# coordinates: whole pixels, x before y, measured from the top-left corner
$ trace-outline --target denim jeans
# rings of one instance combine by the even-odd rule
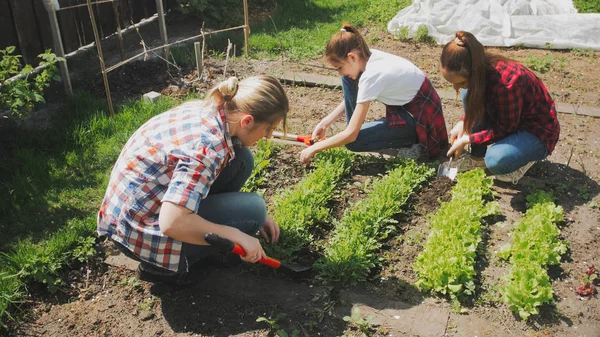
[[[207,220],[218,224],[237,228],[248,235],[255,235],[265,222],[267,214],[266,205],[263,198],[254,193],[238,192],[252,173],[254,162],[253,155],[249,149],[243,146],[234,148],[236,157],[224,167],[213,184],[207,197],[201,200],[197,214]],[[221,252],[217,248],[209,246],[192,244],[183,242],[178,272],[185,272],[197,261],[209,255]],[[117,247],[127,256],[147,265],[126,248],[117,243]],[[149,269],[159,268],[152,265]]]
[[[503,174],[508,174],[526,165],[528,162],[541,160],[547,157],[549,153],[544,142],[534,135],[526,131],[518,129],[515,133],[509,135],[505,138],[496,142],[490,146],[477,144],[471,144],[471,155],[475,157],[484,158],[487,167],[494,175]],[[471,134],[488,128],[486,123],[481,123],[471,128]],[[467,90],[462,90],[462,96],[463,108],[466,108],[466,98]]]
[[[398,148],[409,147],[414,144],[418,143],[415,123],[414,119],[409,113],[403,112],[402,118],[406,121],[406,125],[392,128],[389,127],[385,118],[363,124],[356,140],[351,143],[345,145],[347,149],[354,152],[362,152],[379,150],[387,148]],[[349,123],[355,109],[358,91],[358,80],[353,80],[349,77],[343,75],[342,80],[342,86],[345,106],[346,122]]]

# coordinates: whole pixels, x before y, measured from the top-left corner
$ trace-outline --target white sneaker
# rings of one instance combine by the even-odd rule
[[[520,180],[533,164],[534,164],[538,161],[532,161],[530,162],[529,162],[524,166],[510,173],[501,175],[496,175],[495,178],[500,181],[507,182],[511,182],[515,185],[517,184],[519,180]]]
[[[420,157],[420,144],[415,144],[410,147],[400,148],[401,149],[395,148],[388,148],[372,151],[380,154],[387,155],[393,157],[401,157],[405,158],[416,159]]]
[[[483,158],[479,159],[479,160],[469,154],[462,154],[456,162],[456,166],[458,170],[458,172],[463,172],[479,168],[485,169],[486,167],[485,161]]]
[[[421,153],[420,148],[420,144],[415,144],[410,147],[407,147],[398,149],[396,156],[399,157],[407,158],[412,159],[416,159],[420,157]]]

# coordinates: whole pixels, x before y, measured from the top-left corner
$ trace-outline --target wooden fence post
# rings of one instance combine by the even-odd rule
[[[165,21],[164,12],[163,1],[161,0],[156,0],[156,4],[157,10],[160,33],[163,44],[164,45],[166,46],[168,43],[167,33]],[[165,60],[169,61],[169,49],[170,48],[166,47],[164,49],[165,56]]]
[[[65,58],[64,60],[59,62],[59,66],[61,75],[61,79],[63,83],[65,88],[65,92],[69,97],[73,97],[73,92],[70,79],[67,63],[64,52],[61,35],[58,22],[57,20],[55,3],[58,3],[58,1],[50,0],[44,0],[44,5],[48,13],[51,27],[55,54],[60,57]]]

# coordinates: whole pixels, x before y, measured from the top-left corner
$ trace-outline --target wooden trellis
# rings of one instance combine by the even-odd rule
[[[61,36],[56,16],[56,12],[60,10],[67,10],[87,6],[95,41],[102,73],[110,115],[114,114],[109,84],[107,74],[133,60],[146,55],[149,53],[163,48],[165,55],[165,60],[168,60],[169,50],[170,46],[183,43],[191,40],[201,38],[204,40],[206,36],[213,34],[232,30],[243,29],[245,42],[246,56],[249,54],[249,31],[248,4],[247,0],[243,0],[244,12],[244,24],[239,26],[225,29],[206,32],[202,29],[200,34],[170,43],[168,41],[167,32],[164,14],[163,0],[156,0],[157,13],[162,45],[151,49],[146,49],[144,43],[144,51],[125,60],[122,45],[121,25],[117,25],[121,48],[121,62],[107,68],[105,64],[100,38],[96,24],[96,20],[92,5],[98,5],[108,3],[112,3],[114,8],[114,4],[120,0],[87,0],[87,4],[81,4],[58,8],[56,0],[43,0],[49,15],[51,24],[54,43],[54,48],[57,56],[64,57],[64,50],[62,44]],[[65,90],[68,95],[72,95],[72,90],[66,60],[60,63],[61,75],[65,84]],[[114,12],[117,24],[119,21],[119,13],[117,9]]]

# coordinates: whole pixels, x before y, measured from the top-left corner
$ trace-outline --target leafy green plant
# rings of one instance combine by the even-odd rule
[[[279,337],[299,337],[299,332],[296,328],[289,334],[283,329],[282,329],[278,322],[282,320],[283,318],[287,317],[287,313],[278,313],[273,319],[261,316],[257,318],[256,322],[264,322],[268,324],[270,330],[275,331]]]
[[[598,276],[598,272],[593,264],[591,265],[582,276],[581,283],[576,289],[576,293],[581,296],[587,296],[592,295],[596,293],[596,289],[594,283]]]
[[[315,264],[315,268],[319,270],[319,277],[324,280],[353,283],[365,280],[368,273],[380,261],[376,253],[381,247],[383,242],[394,230],[394,221],[392,216],[401,212],[410,195],[430,177],[433,176],[434,170],[424,165],[420,165],[412,160],[405,160],[385,176],[372,184],[370,194],[364,199],[360,200],[346,210],[343,216],[336,225],[324,249],[324,257]]]
[[[84,262],[88,260],[95,255],[96,251],[94,246],[95,244],[95,237],[90,236],[90,237],[81,238],[81,239],[77,246],[73,249],[72,253],[72,257],[80,262]]]
[[[158,301],[158,299],[157,297],[152,295],[144,300],[143,302],[138,305],[138,310],[141,311],[151,311],[154,307]]]
[[[416,34],[415,39],[417,42],[428,43],[433,43],[435,42],[433,38],[429,36],[428,28],[424,25],[422,25],[418,27]]]
[[[15,46],[10,46],[0,51],[2,58],[0,61],[0,110],[9,110],[14,118],[18,120],[25,119],[36,103],[45,102],[43,95],[43,90],[48,87],[52,79],[57,80],[61,79],[56,74],[56,63],[65,60],[46,50],[46,52],[37,56],[41,59],[40,66],[46,66],[41,72],[34,76],[34,68],[30,65],[26,65],[21,69],[20,55],[12,55],[15,50]],[[20,75],[23,77],[18,79],[8,80],[16,75]]]
[[[512,233],[513,242],[502,246],[498,254],[503,259],[510,259],[511,270],[504,278],[506,284],[500,288],[504,301],[509,304],[511,310],[519,315],[522,319],[526,320],[530,317],[539,313],[538,307],[545,303],[552,301],[553,290],[546,270],[547,266],[560,264],[561,254],[566,253],[569,244],[559,239],[560,231],[555,225],[562,220],[563,211],[561,206],[556,206],[553,201],[553,196],[549,193],[542,191],[536,191],[527,196],[528,209],[522,220],[516,225]]]
[[[529,55],[525,61],[525,65],[529,68],[535,71],[542,73],[544,73],[550,70],[553,61],[553,57],[554,56],[550,55],[545,56],[547,57],[539,58],[533,55]]]
[[[358,307],[354,307],[352,311],[351,316],[343,316],[343,320],[352,324],[361,332],[363,337],[367,337],[373,334],[372,324],[371,322],[374,316],[370,315],[364,319]]]
[[[493,182],[481,169],[477,169],[457,175],[457,184],[453,187],[451,201],[442,203],[439,209],[430,219],[431,232],[422,252],[418,255],[412,267],[419,277],[414,285],[424,290],[449,295],[456,309],[460,308],[460,301],[466,296],[473,295],[475,289],[474,278],[476,274],[475,261],[478,246],[482,240],[481,227],[482,218],[497,213],[498,207],[496,202],[486,202],[485,197],[492,195],[491,186]]]

